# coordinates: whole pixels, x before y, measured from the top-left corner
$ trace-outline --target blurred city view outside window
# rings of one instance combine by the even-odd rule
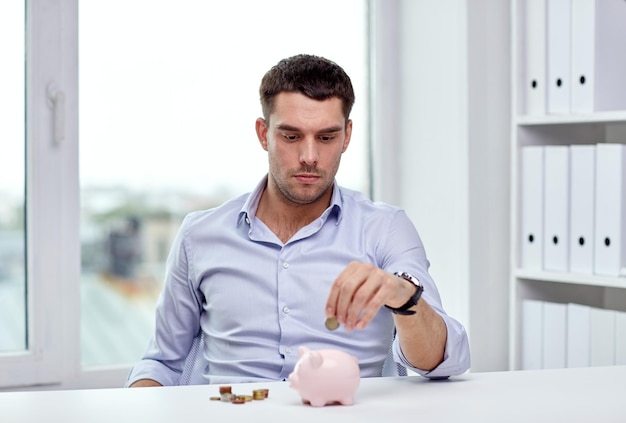
[[[368,107],[367,72],[367,13],[365,0],[250,0],[237,2],[193,0],[112,0],[105,2],[79,2],[79,121],[81,208],[81,353],[83,366],[107,366],[133,363],[143,354],[154,324],[154,307],[163,281],[166,257],[181,221],[189,211],[209,208],[253,189],[267,171],[267,158],[256,137],[253,123],[261,114],[257,91],[264,72],[282,58],[303,52],[324,56],[342,65],[354,81],[357,100],[352,115],[354,126],[352,142],[343,159],[337,181],[344,186],[369,192],[367,113]],[[19,224],[14,236],[21,234]]]
[[[0,70],[0,126],[2,130],[0,160],[0,353],[22,351],[27,348],[27,329],[25,250],[25,80],[25,45],[24,41],[25,21],[24,1],[1,1],[0,6],[0,52],[2,59]]]

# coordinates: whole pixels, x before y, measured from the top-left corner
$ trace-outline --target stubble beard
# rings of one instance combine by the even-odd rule
[[[326,194],[332,187],[335,177],[329,178],[327,172],[321,171],[313,167],[309,167],[287,172],[284,176],[276,177],[275,173],[270,173],[270,176],[273,180],[281,200],[288,204],[302,206],[308,205],[314,203]],[[323,185],[312,185],[305,187],[297,183],[291,186],[290,182],[295,180],[294,176],[301,173],[310,173],[318,175]]]

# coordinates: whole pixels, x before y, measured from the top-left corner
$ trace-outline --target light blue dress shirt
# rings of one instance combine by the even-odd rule
[[[330,207],[317,219],[301,229],[285,244],[254,215],[267,181],[266,176],[251,194],[244,195],[213,209],[190,213],[183,221],[168,258],[165,283],[156,308],[156,330],[143,357],[130,372],[126,386],[142,378],[154,379],[165,385],[179,385],[182,368],[194,338],[201,330],[205,339],[202,352],[206,362],[204,377],[207,383],[236,383],[286,379],[296,364],[298,346],[306,346],[312,349],[339,349],[358,357],[362,377],[381,376],[382,367],[393,338],[394,324],[391,312],[383,307],[364,330],[344,331],[343,326],[332,332],[325,328],[325,305],[331,284],[349,262],[354,260],[371,263],[390,272],[405,271],[417,277],[424,286],[423,299],[443,317],[448,331],[444,361],[430,373],[410,366],[400,349],[398,340],[393,341],[394,360],[425,377],[443,377],[461,374],[470,367],[469,343],[463,326],[443,311],[438,291],[428,271],[429,264],[419,235],[403,210],[381,203],[374,203],[360,193],[340,187],[335,183]]]

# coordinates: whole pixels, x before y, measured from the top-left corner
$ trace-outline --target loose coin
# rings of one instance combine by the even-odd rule
[[[336,330],[339,326],[339,324],[336,317],[332,316],[334,317],[327,318],[325,322],[325,325],[328,330]]]

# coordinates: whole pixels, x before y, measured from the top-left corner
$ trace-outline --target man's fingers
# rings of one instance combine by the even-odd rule
[[[365,328],[374,318],[380,309],[383,305],[385,296],[382,292],[385,290],[379,289],[370,299],[367,304],[362,314],[356,323],[355,328],[360,330]]]
[[[358,262],[351,262],[341,273],[332,284],[326,306],[326,317],[331,317],[336,316],[341,324],[345,323],[348,309],[350,305],[355,288],[358,286]]]
[[[363,329],[373,320],[378,311],[396,291],[398,286],[396,278],[387,272],[370,264],[355,262],[351,262],[336,279],[331,287],[326,306],[326,317],[336,317],[339,323],[343,324],[346,330]]]

